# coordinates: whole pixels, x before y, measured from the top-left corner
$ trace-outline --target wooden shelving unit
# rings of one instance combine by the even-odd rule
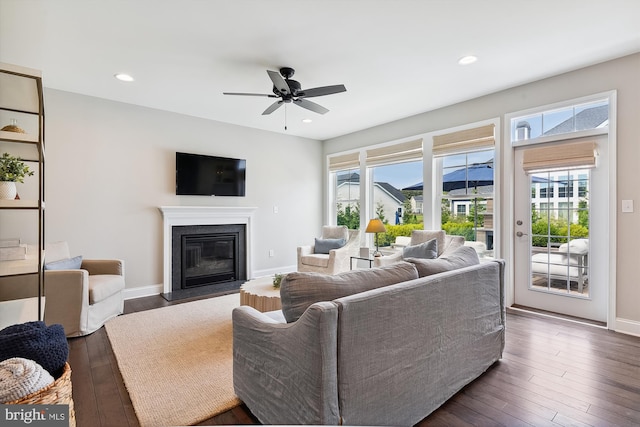
[[[43,271],[44,251],[44,208],[45,204],[44,177],[44,110],[42,77],[39,71],[0,62],[0,129],[14,121],[25,133],[0,130],[0,155],[6,152],[25,161],[35,173],[33,177],[25,177],[25,184],[18,184],[19,200],[0,200],[0,239],[21,238],[21,244],[27,247],[25,259],[0,260],[0,303],[13,307],[6,312],[17,312],[14,307],[24,301],[26,306],[33,306],[33,299],[37,298],[37,312],[28,319],[15,319],[15,322],[30,320],[42,320],[42,298],[44,294],[44,275]],[[12,320],[3,318],[4,324]]]

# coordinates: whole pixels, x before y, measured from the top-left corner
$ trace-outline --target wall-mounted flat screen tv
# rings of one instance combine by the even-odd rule
[[[226,196],[245,196],[246,159],[239,159],[195,154],[176,152],[176,195],[185,195]]]

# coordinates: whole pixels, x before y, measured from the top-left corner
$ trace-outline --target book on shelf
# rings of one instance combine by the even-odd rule
[[[7,238],[3,239],[0,239],[0,248],[4,248],[11,247],[19,246],[21,242],[19,238]]]
[[[8,238],[6,239],[0,239],[0,261],[5,261],[22,260],[26,259],[26,255],[27,249],[26,245],[20,245],[20,238]]]

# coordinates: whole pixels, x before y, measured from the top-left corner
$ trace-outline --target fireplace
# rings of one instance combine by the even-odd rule
[[[231,224],[227,225],[204,225],[172,226],[172,291],[212,285],[235,281],[246,280],[246,233],[244,224]]]
[[[159,208],[163,216],[163,232],[164,236],[163,245],[163,280],[162,295],[180,294],[189,291],[205,290],[210,287],[215,288],[230,282],[232,273],[240,281],[252,278],[253,264],[252,250],[253,244],[253,215],[257,208],[251,207],[175,206],[164,206]],[[224,266],[220,271],[212,274],[208,273],[201,277],[200,272],[196,270],[196,278],[190,279],[186,289],[174,290],[174,279],[176,267],[174,263],[174,229],[188,230],[182,226],[189,226],[193,228],[185,235],[204,234],[221,234],[212,242],[206,243],[197,239],[189,242],[183,256],[181,246],[178,250],[180,258],[184,256],[190,268],[194,268],[198,262],[202,263],[204,258],[206,262]],[[210,279],[209,275],[222,280],[218,285],[200,285],[200,281]],[[237,265],[233,262],[234,272],[230,273],[228,257],[230,252],[236,254]],[[234,235],[239,233],[231,244],[229,234]],[[209,226],[224,226],[223,228],[209,229]],[[244,228],[244,231],[235,230],[236,227]],[[177,275],[182,276],[184,272],[180,271]]]

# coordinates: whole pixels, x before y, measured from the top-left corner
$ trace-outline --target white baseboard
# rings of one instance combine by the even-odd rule
[[[620,318],[616,318],[614,328],[616,332],[624,333],[626,334],[640,337],[640,322],[632,320]]]
[[[144,297],[158,295],[163,292],[163,284],[156,284],[158,285],[153,285],[131,288],[125,288],[123,292],[123,296],[124,300],[134,299]]]
[[[291,266],[286,266],[268,269],[259,270],[255,270],[252,277],[250,279],[278,274],[293,272],[297,270],[297,265],[293,265]]]

